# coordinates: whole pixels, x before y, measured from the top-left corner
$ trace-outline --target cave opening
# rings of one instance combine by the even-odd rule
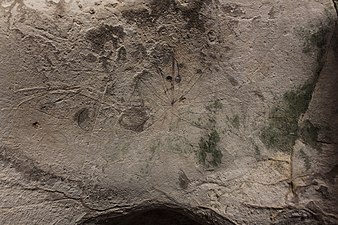
[[[169,208],[162,207],[156,208],[139,210],[123,215],[115,216],[117,215],[103,215],[93,218],[91,218],[80,224],[82,225],[210,225],[231,224],[226,219],[220,223],[218,216],[213,215],[205,216],[207,215],[202,216],[185,209]]]

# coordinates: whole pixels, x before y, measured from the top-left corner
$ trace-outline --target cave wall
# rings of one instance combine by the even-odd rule
[[[338,137],[337,16],[334,1],[326,0],[273,1],[189,0],[0,0],[0,180],[0,224],[115,224],[133,220],[136,215],[155,219],[175,217],[208,224],[337,224],[337,152]]]

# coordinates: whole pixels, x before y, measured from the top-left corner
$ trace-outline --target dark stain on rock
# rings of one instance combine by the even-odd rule
[[[223,155],[218,145],[220,140],[220,136],[216,130],[212,130],[206,137],[201,137],[199,143],[199,149],[198,156],[199,162],[207,168],[213,168],[218,167],[222,163],[222,159]]]
[[[97,61],[97,57],[91,53],[87,54],[87,55],[83,57],[86,62],[93,63]]]
[[[205,28],[205,16],[200,13],[202,10],[204,6],[204,4],[208,4],[211,3],[211,0],[194,0],[193,3],[190,3],[194,6],[186,9],[182,9],[181,13],[184,18],[187,22],[186,25],[186,29],[190,30],[192,28],[199,30],[204,33],[206,29]]]
[[[37,181],[46,185],[50,185],[52,186],[56,183],[61,181],[63,182],[67,181],[67,179],[63,177],[54,175],[54,174],[45,171],[39,168],[35,165],[34,161],[25,156],[19,154],[19,150],[17,149],[11,149],[7,147],[1,145],[0,150],[0,161],[4,163],[6,165],[10,166],[16,170],[18,172],[22,173],[27,180],[30,181],[37,182]]]
[[[313,55],[311,54],[316,54],[317,58],[317,68],[315,73],[316,77],[317,80],[319,76],[319,75],[323,68],[326,59],[325,54],[326,56],[327,49],[331,35],[332,35],[332,27],[334,26],[334,22],[333,20],[329,20],[325,23],[323,23],[315,24],[316,29],[312,30],[313,29],[306,29],[302,28],[297,31],[300,36],[304,41],[303,52],[306,53]]]
[[[121,116],[119,120],[119,123],[123,128],[137,132],[141,132],[144,130],[144,126],[150,117],[149,113],[149,109],[142,104],[144,103],[140,103],[130,107],[125,110],[124,111]]]
[[[109,42],[110,40],[113,44],[113,47],[117,49],[119,41],[122,40],[125,36],[124,28],[121,26],[113,26],[104,24],[100,26],[100,27],[89,30],[86,35],[86,39],[90,41],[92,45],[92,50],[95,52],[99,52],[103,51],[105,43]]]
[[[167,45],[156,45],[154,49],[151,50],[150,55],[152,59],[153,62],[158,65],[166,65],[171,62],[174,55],[173,48]]]
[[[175,1],[173,0],[165,0],[157,1],[159,0],[154,0],[149,3],[149,9],[147,8],[142,8],[126,10],[122,11],[122,16],[126,19],[131,22],[135,22],[138,26],[144,27],[145,26],[153,26],[160,17],[167,15],[171,13],[175,12]]]
[[[40,123],[39,122],[36,122],[32,123],[32,126],[36,129],[38,129],[40,127]]]
[[[260,138],[265,145],[269,148],[275,149],[281,151],[288,152],[292,149],[294,145],[296,140],[301,136],[301,127],[298,121],[301,115],[306,112],[307,109],[312,98],[312,94],[316,83],[312,81],[308,81],[302,86],[296,90],[293,90],[285,93],[282,101],[278,103],[275,107],[273,107],[270,113],[269,124],[262,131]],[[311,138],[315,138],[316,134],[312,133],[309,137]]]
[[[212,0],[195,0],[190,3],[191,7],[183,7],[178,5],[175,0],[162,0],[160,1],[156,0],[152,0],[149,4],[149,9],[144,8],[138,9],[130,9],[122,11],[122,16],[127,20],[131,22],[135,22],[138,26],[142,27],[147,26],[154,26],[160,17],[165,17],[169,14],[173,14],[177,17],[181,15],[186,23],[185,29],[189,30],[193,28],[205,33],[205,20],[204,16],[200,12],[202,11],[204,4],[210,3]]]
[[[149,5],[153,15],[159,16],[163,15],[169,11],[170,11],[176,8],[176,4],[175,0],[162,0],[160,1],[156,0],[152,0]]]
[[[328,187],[322,185],[317,189],[317,193],[318,191],[322,196],[324,199],[329,199],[330,195],[328,188]]]
[[[179,183],[180,188],[185,189],[187,189],[188,185],[189,185],[190,181],[186,174],[182,171],[179,174],[178,181],[178,185]]]
[[[222,6],[223,12],[233,17],[237,17],[244,16],[245,14],[245,13],[241,8],[240,6],[236,4],[231,4],[229,3]]]
[[[125,48],[125,46],[124,48],[123,46],[118,49],[117,57],[117,61],[125,61],[127,58],[127,52]]]
[[[21,173],[28,186],[33,181],[32,185],[36,188],[31,189],[38,191],[40,186],[49,190],[50,194],[59,193],[69,198],[77,199],[90,208],[90,209],[103,212],[106,205],[115,204],[116,200],[121,196],[121,191],[116,190],[116,188],[108,188],[82,180],[74,180],[57,175],[43,170],[36,166],[33,160],[23,155],[19,154],[20,150],[10,148],[4,145],[0,145],[0,160],[3,165],[14,169],[18,172]],[[206,209],[202,214],[200,208],[190,209],[188,208],[179,210],[178,206],[171,205],[167,203],[161,207],[157,202],[126,208],[125,213],[129,213],[130,217],[137,220],[132,220],[126,221],[127,217],[116,217],[119,215],[115,213],[105,213],[93,218],[84,217],[78,224],[126,224],[145,224],[139,221],[140,217],[134,217],[141,210],[149,210],[158,208],[169,207],[171,206],[172,210],[177,211],[178,209],[183,216],[194,219],[192,224],[197,225],[196,221],[206,221],[201,224],[234,225],[231,221],[224,217],[222,217],[218,214],[210,209]],[[161,217],[154,221],[151,214],[147,218],[154,222],[153,224],[165,224],[161,218]],[[66,184],[70,191],[59,190],[55,187],[60,185],[60,183]],[[177,224],[169,220],[168,225]],[[168,219],[175,218],[175,216],[169,215]],[[188,225],[185,220],[182,224]],[[194,214],[193,212],[199,212],[198,214]],[[76,194],[77,192],[82,194]],[[122,223],[117,223],[119,221]]]
[[[333,184],[335,184],[335,180],[338,175],[338,164],[334,166],[330,171],[325,174],[325,177]]]
[[[144,46],[140,43],[133,45],[133,49],[130,51],[129,55],[134,59],[138,61],[140,61],[144,60],[147,56],[147,50],[145,46]]]
[[[159,18],[155,16],[147,9],[130,9],[122,11],[122,15],[127,21],[136,23],[137,25],[141,27],[146,26],[150,26]]]
[[[306,144],[308,144],[312,147],[318,150],[320,150],[321,146],[319,142],[318,141],[318,136],[319,128],[313,125],[310,120],[306,120],[301,124],[300,129],[300,136]]]
[[[52,173],[44,170],[38,167],[34,161],[26,156],[19,153],[21,151],[18,149],[12,149],[5,146],[0,146],[0,162],[6,166],[10,166],[23,175],[23,179],[25,179],[28,186],[29,182],[34,182],[34,187],[38,184],[51,190],[51,194],[55,188],[55,193],[63,193],[67,194],[67,191],[62,190],[58,190],[54,187],[59,185],[61,182],[67,185],[71,191],[67,196],[72,196],[72,193],[78,192],[83,194],[84,198],[93,203],[97,202],[102,203],[100,202],[106,203],[117,197],[116,190],[101,187],[98,185],[94,185],[87,183],[83,180],[74,180],[58,175]],[[75,194],[76,198],[80,197],[76,194]]]

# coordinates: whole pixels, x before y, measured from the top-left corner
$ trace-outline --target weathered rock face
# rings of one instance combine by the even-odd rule
[[[336,27],[337,16],[333,0],[240,1],[212,0],[96,0],[0,0],[0,137],[1,143],[0,166],[0,224],[203,224],[338,224],[337,176],[338,172],[338,80],[337,74],[338,41]]]

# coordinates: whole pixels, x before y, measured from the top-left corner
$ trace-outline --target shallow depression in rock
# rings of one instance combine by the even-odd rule
[[[166,208],[158,207],[160,208],[149,209],[136,211],[122,216],[116,216],[106,215],[90,219],[80,224],[83,225],[205,225],[210,224],[214,225],[223,224],[221,225],[232,224],[227,221],[220,222],[211,221],[218,217],[214,217],[213,219],[203,218],[199,215],[195,215],[187,210],[181,209],[176,209]]]

